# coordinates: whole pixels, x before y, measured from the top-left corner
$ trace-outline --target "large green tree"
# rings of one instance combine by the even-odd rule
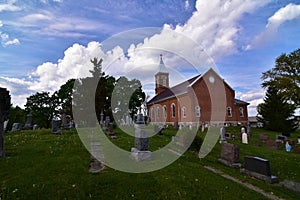
[[[15,107],[11,106],[10,111],[10,116],[9,121],[7,125],[7,130],[11,130],[12,128],[13,123],[18,123],[25,124],[26,114],[25,110],[21,108],[18,106]]]
[[[50,128],[50,125],[53,118],[59,112],[58,109],[57,101],[52,96],[51,97],[49,92],[37,92],[37,93],[27,98],[27,101],[25,105],[25,109],[28,114],[31,110],[32,111],[33,119],[33,123],[37,124],[41,127]]]
[[[264,99],[264,103],[262,103],[258,105],[257,110],[259,115],[257,118],[259,122],[263,123],[263,127],[266,129],[274,131],[283,132],[290,132],[294,131],[297,127],[296,120],[294,116],[295,105],[293,104],[288,103],[284,96],[279,91],[276,87],[269,86],[267,89],[266,95]]]
[[[300,49],[294,51],[289,54],[285,54],[285,53],[281,55],[276,59],[274,68],[263,73],[262,77],[261,77],[263,81],[262,86],[265,88],[271,87],[275,87],[278,91],[282,95],[284,99],[288,100],[294,104],[299,108],[300,104]]]

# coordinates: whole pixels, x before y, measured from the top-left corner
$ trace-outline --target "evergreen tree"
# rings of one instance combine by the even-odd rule
[[[295,106],[294,104],[290,104],[279,91],[277,88],[270,86],[267,90],[266,95],[264,99],[264,103],[258,105],[257,110],[259,115],[257,118],[259,122],[263,123],[264,128],[269,130],[281,132],[291,132],[295,130],[297,128],[296,121],[294,114]]]

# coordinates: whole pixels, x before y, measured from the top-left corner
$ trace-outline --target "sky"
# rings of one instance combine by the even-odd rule
[[[256,106],[263,101],[265,91],[261,87],[261,76],[263,72],[272,68],[277,57],[283,53],[289,53],[300,48],[300,0],[294,0],[143,0],[76,0],[0,0],[0,87],[6,88],[10,91],[13,106],[24,107],[27,97],[41,91],[53,92],[59,89],[68,79],[86,76],[86,72],[93,67],[89,59],[96,57],[103,58],[103,69],[107,75],[111,75],[116,77],[124,75],[141,80],[144,90],[151,96],[154,92],[154,76],[159,63],[159,55],[162,54],[166,66],[170,71],[170,84],[172,85],[203,72],[209,67],[214,67],[221,77],[235,90],[236,98],[249,102],[248,111],[250,116],[256,115]]]

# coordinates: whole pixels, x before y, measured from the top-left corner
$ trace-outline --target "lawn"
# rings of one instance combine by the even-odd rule
[[[120,172],[108,167],[98,174],[90,174],[88,170],[91,159],[89,153],[84,147],[75,130],[62,131],[62,135],[53,135],[50,130],[40,130],[36,131],[6,132],[5,139],[6,157],[0,159],[0,199],[119,199],[250,199],[265,199],[264,196],[209,171],[202,166],[209,165],[243,181],[250,183],[266,191],[285,199],[300,199],[300,196],[278,185],[271,185],[243,175],[239,171],[220,164],[217,160],[220,154],[220,144],[218,143],[207,157],[200,160],[195,148],[186,152],[183,156],[170,165],[160,170],[141,174],[135,174]],[[243,145],[238,141],[232,141],[240,146],[240,158],[243,165],[243,156],[248,155],[260,156],[270,160],[272,174],[278,176],[281,180],[288,179],[300,182],[299,173],[300,155],[279,150],[267,149],[262,143],[260,147],[251,144],[258,141],[258,133],[263,133],[275,138],[276,133],[255,129],[249,145]],[[163,132],[162,136],[157,135],[150,138],[150,150],[155,151],[171,141],[171,136],[177,133],[171,127]],[[114,129],[119,139],[112,141],[118,146],[128,151],[134,144],[134,138],[124,133],[119,129]],[[198,137],[205,137],[205,133],[199,133]],[[297,134],[292,135],[295,139]]]

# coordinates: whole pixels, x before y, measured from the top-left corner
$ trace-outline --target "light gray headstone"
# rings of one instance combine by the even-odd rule
[[[59,120],[55,119],[53,119],[52,122],[52,133],[55,134],[61,134],[60,130],[59,129]]]

